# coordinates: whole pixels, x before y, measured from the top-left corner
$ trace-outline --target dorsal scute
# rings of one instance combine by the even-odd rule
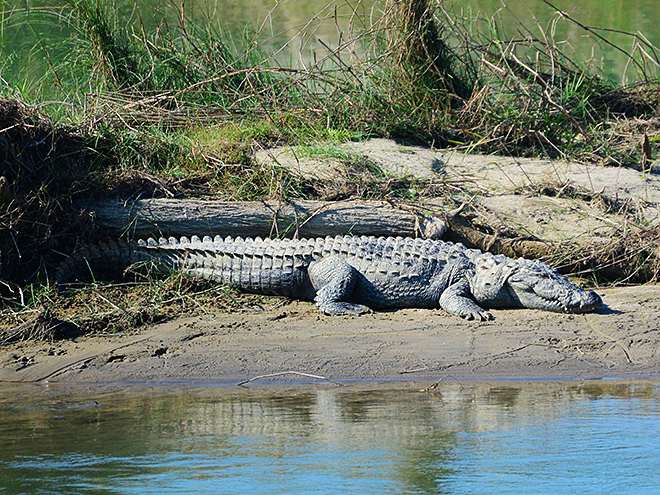
[[[233,257],[238,256],[244,253],[250,256],[298,256],[304,258],[318,258],[332,255],[365,260],[381,263],[415,262],[415,260],[448,259],[465,256],[473,260],[478,255],[485,256],[481,252],[465,248],[464,245],[419,238],[407,237],[344,236],[340,235],[304,239],[247,237],[216,237],[204,236],[202,240],[197,236],[192,236],[190,240],[184,236],[178,240],[172,237],[146,240],[146,246],[185,250],[190,249],[205,250],[209,252],[226,252]],[[493,262],[500,263],[502,256],[492,258]],[[193,244],[190,246],[176,246],[180,244]],[[484,254],[489,258],[497,255]],[[144,245],[144,240],[139,245]]]
[[[293,268],[294,264],[294,255],[296,251],[296,247],[294,243],[290,242],[285,246],[283,254],[284,264],[283,266],[288,267],[289,269]]]

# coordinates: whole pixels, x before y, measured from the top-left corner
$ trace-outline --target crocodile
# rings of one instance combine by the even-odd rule
[[[434,240],[394,237],[341,236],[310,239],[272,239],[193,236],[189,238],[165,238],[123,242],[110,241],[84,249],[72,255],[60,265],[54,277],[60,288],[90,272],[136,268],[158,272],[181,272],[259,294],[284,296],[295,299],[314,301],[319,310],[330,315],[362,314],[369,311],[403,307],[440,308],[451,314],[471,320],[487,320],[492,318],[488,308],[533,308],[557,312],[580,313],[592,311],[603,305],[597,292],[580,288],[547,264],[536,260],[516,259],[468,248],[461,244]]]

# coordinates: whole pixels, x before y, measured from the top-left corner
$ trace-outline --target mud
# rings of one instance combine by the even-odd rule
[[[349,317],[323,316],[309,303],[293,302],[277,307],[170,320],[129,334],[90,335],[71,340],[40,343],[17,343],[0,349],[0,381],[122,382],[207,382],[233,384],[263,375],[282,374],[257,381],[269,383],[321,381],[325,378],[340,382],[410,380],[541,379],[660,376],[660,286],[638,286],[599,290],[606,304],[595,313],[580,315],[555,314],[533,310],[494,310],[495,321],[471,323],[449,315],[440,310],[408,309]]]

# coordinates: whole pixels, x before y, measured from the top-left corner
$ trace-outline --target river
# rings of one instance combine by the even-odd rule
[[[660,383],[656,380],[589,380],[585,381],[460,383],[448,379],[429,392],[420,391],[429,384],[357,384],[341,387],[325,384],[290,386],[224,387],[166,384],[154,385],[4,385],[0,387],[0,494],[109,493],[132,494],[275,494],[345,493],[476,494],[519,493],[552,494],[660,494]]]
[[[446,9],[472,21],[473,29],[489,32],[488,20],[494,17],[505,32],[498,35],[503,39],[518,39],[548,35],[573,59],[586,66],[591,66],[616,82],[626,84],[635,80],[637,75],[626,53],[634,53],[643,58],[642,51],[651,52],[643,40],[660,47],[660,10],[654,0],[553,0],[553,5],[590,29],[586,30],[558,15],[556,10],[541,0],[466,0],[448,0],[442,3]],[[160,0],[115,0],[121,21],[128,30],[151,29],[165,20],[176,25],[181,5],[187,14],[203,25],[212,25],[225,28],[237,44],[245,38],[246,26],[261,33],[259,39],[267,52],[278,52],[278,62],[283,65],[298,64],[300,59],[311,60],[327,55],[327,46],[335,48],[341,36],[342,42],[381,15],[385,2],[374,0],[356,1],[283,0],[277,3],[273,0],[189,0],[173,3]],[[56,0],[0,0],[0,75],[7,81],[37,81],[50,66],[49,59],[67,55],[72,50],[61,43],[72,35],[67,23],[68,8]],[[284,50],[279,51],[290,39],[295,39]],[[625,33],[641,35],[636,38]],[[599,40],[600,35],[608,41]]]

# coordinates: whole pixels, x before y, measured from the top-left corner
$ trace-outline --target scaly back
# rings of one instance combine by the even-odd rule
[[[185,237],[143,241],[119,242],[107,242],[81,250],[62,263],[56,273],[56,281],[60,285],[98,271],[119,273],[130,267],[161,272],[176,271],[261,293],[297,297],[297,291],[306,284],[306,267],[313,261],[332,256],[340,256],[358,267],[373,264],[410,264],[420,259],[444,261],[474,252],[459,245],[438,241],[396,237],[341,236],[299,240],[281,239],[203,237],[194,236],[190,239]]]

